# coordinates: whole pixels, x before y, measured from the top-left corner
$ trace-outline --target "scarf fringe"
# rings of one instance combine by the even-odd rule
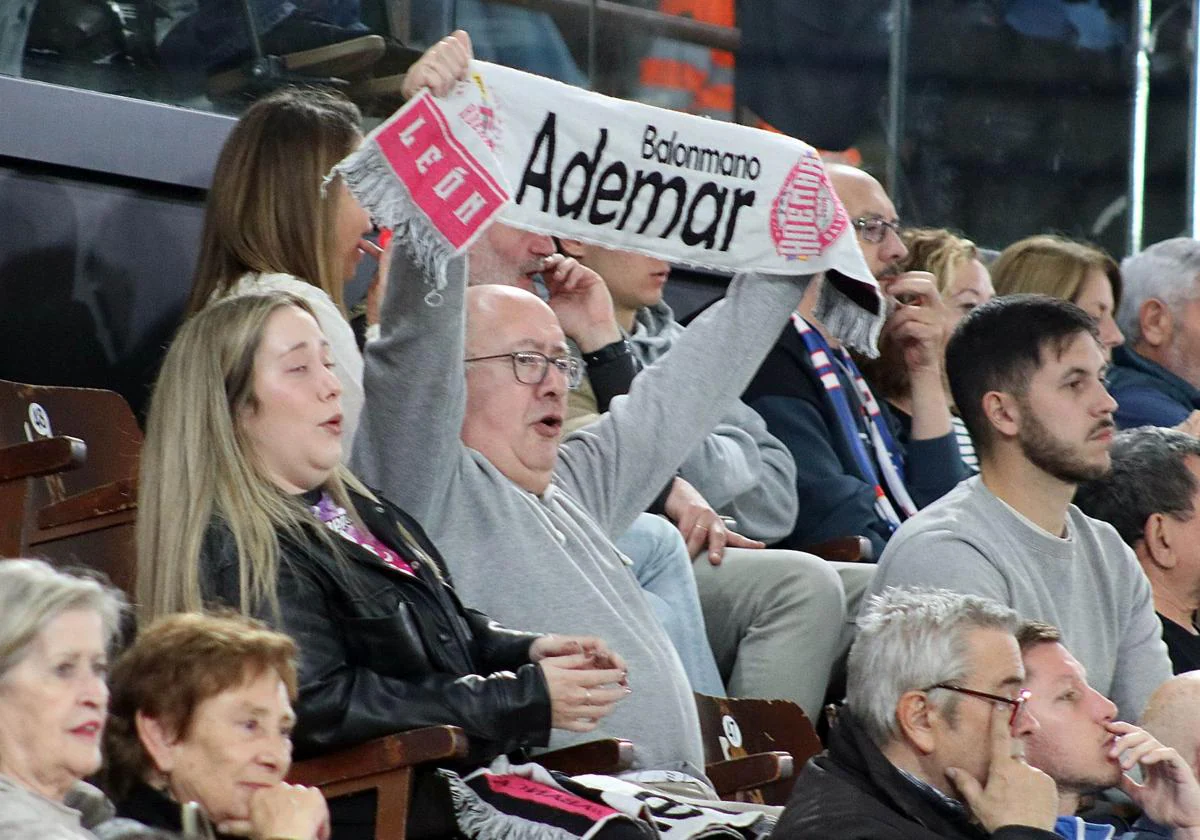
[[[447,283],[447,265],[454,254],[450,245],[413,201],[407,189],[395,175],[385,157],[374,143],[368,142],[335,166],[325,180],[325,185],[339,175],[358,203],[368,212],[375,224],[393,231],[393,242],[405,249],[429,289],[424,301],[431,306],[440,306],[443,301],[442,291]]]
[[[447,783],[458,826],[465,836],[474,840],[578,840],[577,835],[547,824],[535,822],[504,813],[485,801],[456,774],[451,771],[439,769],[435,773]]]
[[[870,358],[877,358],[879,354],[877,346],[886,316],[883,301],[879,300],[879,313],[871,313],[852,300],[840,289],[828,279],[824,279],[819,297],[812,316],[843,344]]]

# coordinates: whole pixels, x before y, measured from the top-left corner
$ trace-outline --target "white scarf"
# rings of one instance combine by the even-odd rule
[[[449,255],[462,253],[496,217],[515,227],[652,255],[669,261],[730,272],[800,275],[831,271],[814,315],[845,343],[872,354],[884,315],[879,290],[865,263],[846,212],[831,187],[820,158],[810,146],[786,136],[608,97],[497,65],[473,61],[469,78],[444,99],[422,92],[367,137],[360,148],[334,168],[378,224],[398,229],[418,258],[440,278]]]

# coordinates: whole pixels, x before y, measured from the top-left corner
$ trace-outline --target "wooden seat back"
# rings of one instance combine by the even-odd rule
[[[744,698],[722,698],[695,694],[705,754],[706,771],[719,792],[724,796],[734,792],[743,794],[742,798],[767,804],[784,805],[790,793],[795,774],[810,757],[823,749],[814,727],[801,708],[791,701]],[[735,774],[759,775],[762,783],[747,789]],[[776,756],[776,770],[765,778],[761,775],[770,756]],[[778,758],[780,753],[790,756],[790,762]]]
[[[143,436],[127,403],[115,392],[83,388],[27,385],[0,379],[0,447],[10,468],[0,472],[0,557],[38,556],[60,565],[84,566],[104,572],[117,586],[128,593],[134,592],[136,559],[134,537],[136,510],[138,459]]]

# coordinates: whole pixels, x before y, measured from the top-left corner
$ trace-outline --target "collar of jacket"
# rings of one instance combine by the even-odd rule
[[[346,488],[356,512],[368,530],[412,566],[417,578],[428,585],[450,582],[449,574],[434,546],[418,523],[397,507],[381,499],[377,501],[363,496],[352,489]],[[351,540],[329,531],[346,555],[404,578],[412,579],[412,577],[394,568],[367,549]],[[323,491],[318,488],[299,495],[309,507],[317,504]]]
[[[1112,825],[1091,824],[1076,816],[1059,816],[1056,821],[1054,832],[1066,840],[1112,840],[1115,834],[1115,829]]]
[[[969,822],[963,807],[950,808],[940,792],[935,796],[923,785],[919,787],[910,780],[905,773],[890,762],[873,742],[848,708],[843,708],[829,733],[828,758],[858,778],[862,787],[893,810],[922,825],[940,836],[955,837],[967,836],[983,838],[987,836],[979,827]]]
[[[1120,377],[1120,369],[1125,368],[1156,380],[1164,386],[1163,390],[1175,401],[1195,408],[1200,406],[1200,391],[1185,380],[1158,364],[1142,356],[1126,346],[1119,346],[1113,350],[1113,370],[1109,377]]]

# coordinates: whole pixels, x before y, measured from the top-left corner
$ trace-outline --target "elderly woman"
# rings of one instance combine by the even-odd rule
[[[95,581],[59,572],[39,560],[0,560],[0,838],[6,840],[94,838],[83,826],[80,813],[63,802],[80,796],[83,778],[99,769],[108,693],[105,681],[109,646],[116,634],[122,607],[121,595]]]
[[[440,555],[412,518],[366,488],[342,466],[341,384],[330,368],[329,346],[306,301],[284,293],[226,298],[208,307],[186,322],[166,356],[149,413],[139,484],[138,575],[140,603],[155,617],[218,602],[264,618],[296,639],[300,649],[295,743],[302,758],[418,726],[450,723],[466,730],[476,761],[547,742],[551,727],[588,732],[626,695],[624,662],[597,638],[536,635],[506,630],[461,604],[446,579]]]
[[[184,830],[180,803],[196,802],[220,833],[298,840],[324,840],[329,834],[328,810],[319,791],[282,783],[291,763],[291,734],[296,719],[290,703],[296,696],[295,643],[255,620],[239,616],[192,613],[167,616],[142,631],[133,646],[121,656],[112,672],[112,706],[105,738],[104,786],[117,805],[118,814],[144,824],[176,832]]]

